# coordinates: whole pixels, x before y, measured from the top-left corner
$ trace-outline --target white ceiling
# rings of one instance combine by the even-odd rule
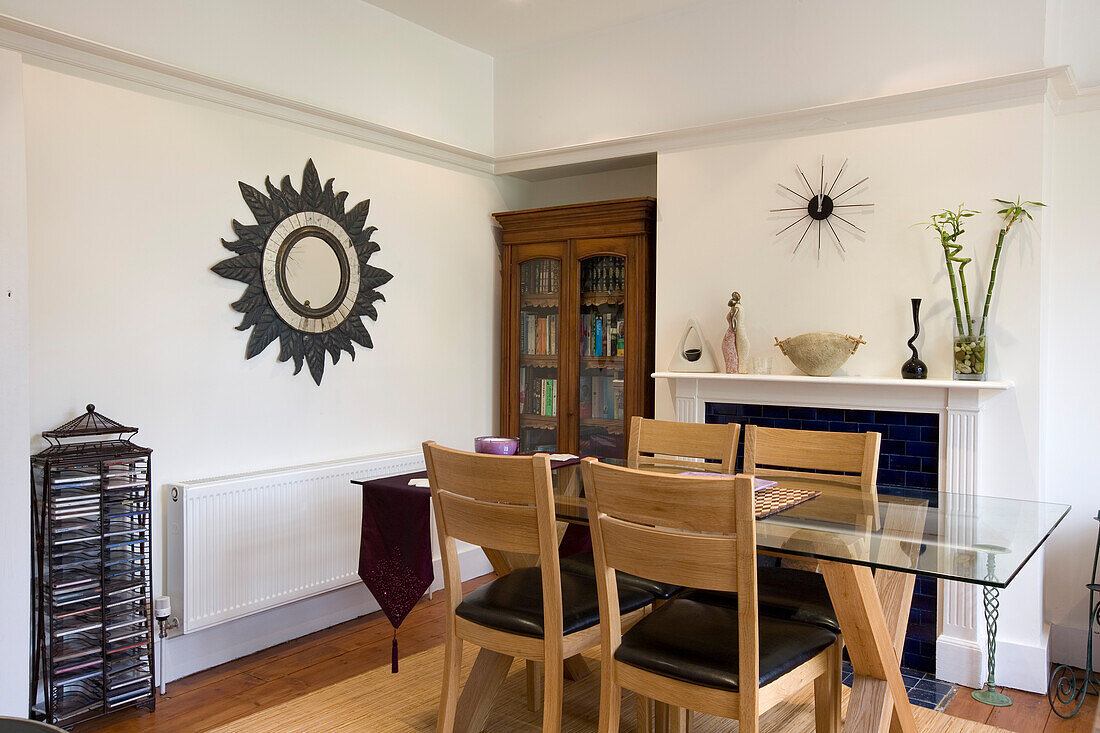
[[[520,49],[551,44],[594,31],[677,10],[696,4],[702,0],[368,0],[372,4],[462,44],[494,56]]]

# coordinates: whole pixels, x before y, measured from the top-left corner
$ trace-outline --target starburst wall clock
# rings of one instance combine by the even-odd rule
[[[380,246],[371,239],[377,227],[365,226],[370,202],[368,198],[345,211],[346,192],[334,192],[332,178],[322,186],[312,159],[305,165],[300,194],[285,175],[278,188],[265,178],[266,195],[244,182],[239,182],[240,191],[257,223],[252,225],[231,221],[237,240],[220,242],[235,255],[214,265],[211,270],[222,277],[246,283],[247,287],[242,297],[230,306],[245,315],[236,330],[252,330],[246,346],[247,360],[262,353],[277,337],[280,343],[278,361],[294,360],[296,375],[305,363],[316,384],[321,384],[327,353],[336,365],[343,351],[355,358],[354,343],[369,349],[374,347],[362,317],[378,320],[376,302],[386,300],[377,289],[392,278],[391,273],[367,263]]]
[[[800,167],[795,165],[802,184],[795,183],[797,189],[805,185],[806,195],[781,183],[777,186],[801,200],[804,204],[797,206],[771,209],[772,213],[799,217],[776,233],[776,237],[781,237],[792,230],[796,233],[801,229],[801,234],[793,247],[792,254],[796,254],[816,224],[817,257],[820,261],[824,228],[829,232],[824,236],[825,242],[831,242],[842,256],[847,252],[840,234],[833,222],[834,219],[858,233],[866,234],[865,230],[845,217],[840,210],[857,210],[875,205],[871,203],[840,202],[846,196],[870,179],[866,176],[835,194],[848,164],[847,158],[827,185],[829,179],[826,175],[824,156],[822,156],[820,169],[819,182],[815,189]],[[808,220],[805,229],[798,226]]]

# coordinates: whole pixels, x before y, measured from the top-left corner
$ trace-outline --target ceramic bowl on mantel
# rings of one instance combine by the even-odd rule
[[[807,375],[825,377],[830,376],[844,364],[860,345],[866,343],[861,336],[857,337],[831,332],[814,332],[791,337],[780,341],[777,337],[775,340],[782,353],[792,361],[794,365]]]
[[[513,455],[518,451],[519,439],[511,437],[488,436],[476,437],[474,443],[474,449],[477,453],[501,455]]]

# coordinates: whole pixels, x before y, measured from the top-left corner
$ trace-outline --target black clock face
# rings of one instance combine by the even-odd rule
[[[824,194],[820,194],[811,198],[807,205],[807,212],[812,219],[820,221],[827,219],[833,212],[834,206],[832,198]]]
[[[823,155],[821,165],[818,185],[812,185],[800,166],[795,166],[801,182],[795,184],[798,190],[804,186],[805,193],[780,183],[779,187],[802,201],[801,205],[774,209],[770,212],[799,217],[776,233],[777,238],[793,229],[792,237],[799,232],[799,224],[806,224],[793,248],[792,254],[797,252],[810,233],[812,228],[817,224],[817,257],[820,261],[823,236],[826,242],[831,241],[842,257],[846,251],[841,235],[846,229],[863,234],[867,232],[844,216],[862,208],[873,207],[872,203],[850,203],[842,200],[845,196],[851,193],[868,180],[867,176],[837,192],[849,161],[845,161],[831,180],[826,175]]]

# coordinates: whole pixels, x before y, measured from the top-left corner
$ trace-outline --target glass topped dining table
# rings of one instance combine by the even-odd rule
[[[997,589],[1006,588],[1068,513],[1069,505],[942,492],[917,498],[825,479],[785,477],[777,480],[780,487],[808,492],[806,501],[757,521],[757,552],[815,562],[825,578],[854,672],[852,691],[844,726],[845,731],[917,730],[902,680],[899,663],[916,575],[984,586],[995,602]],[[588,507],[578,482],[562,471],[555,497],[555,512],[561,523],[588,524]],[[995,649],[996,616],[988,617],[990,646]],[[764,513],[758,500],[758,517]]]

